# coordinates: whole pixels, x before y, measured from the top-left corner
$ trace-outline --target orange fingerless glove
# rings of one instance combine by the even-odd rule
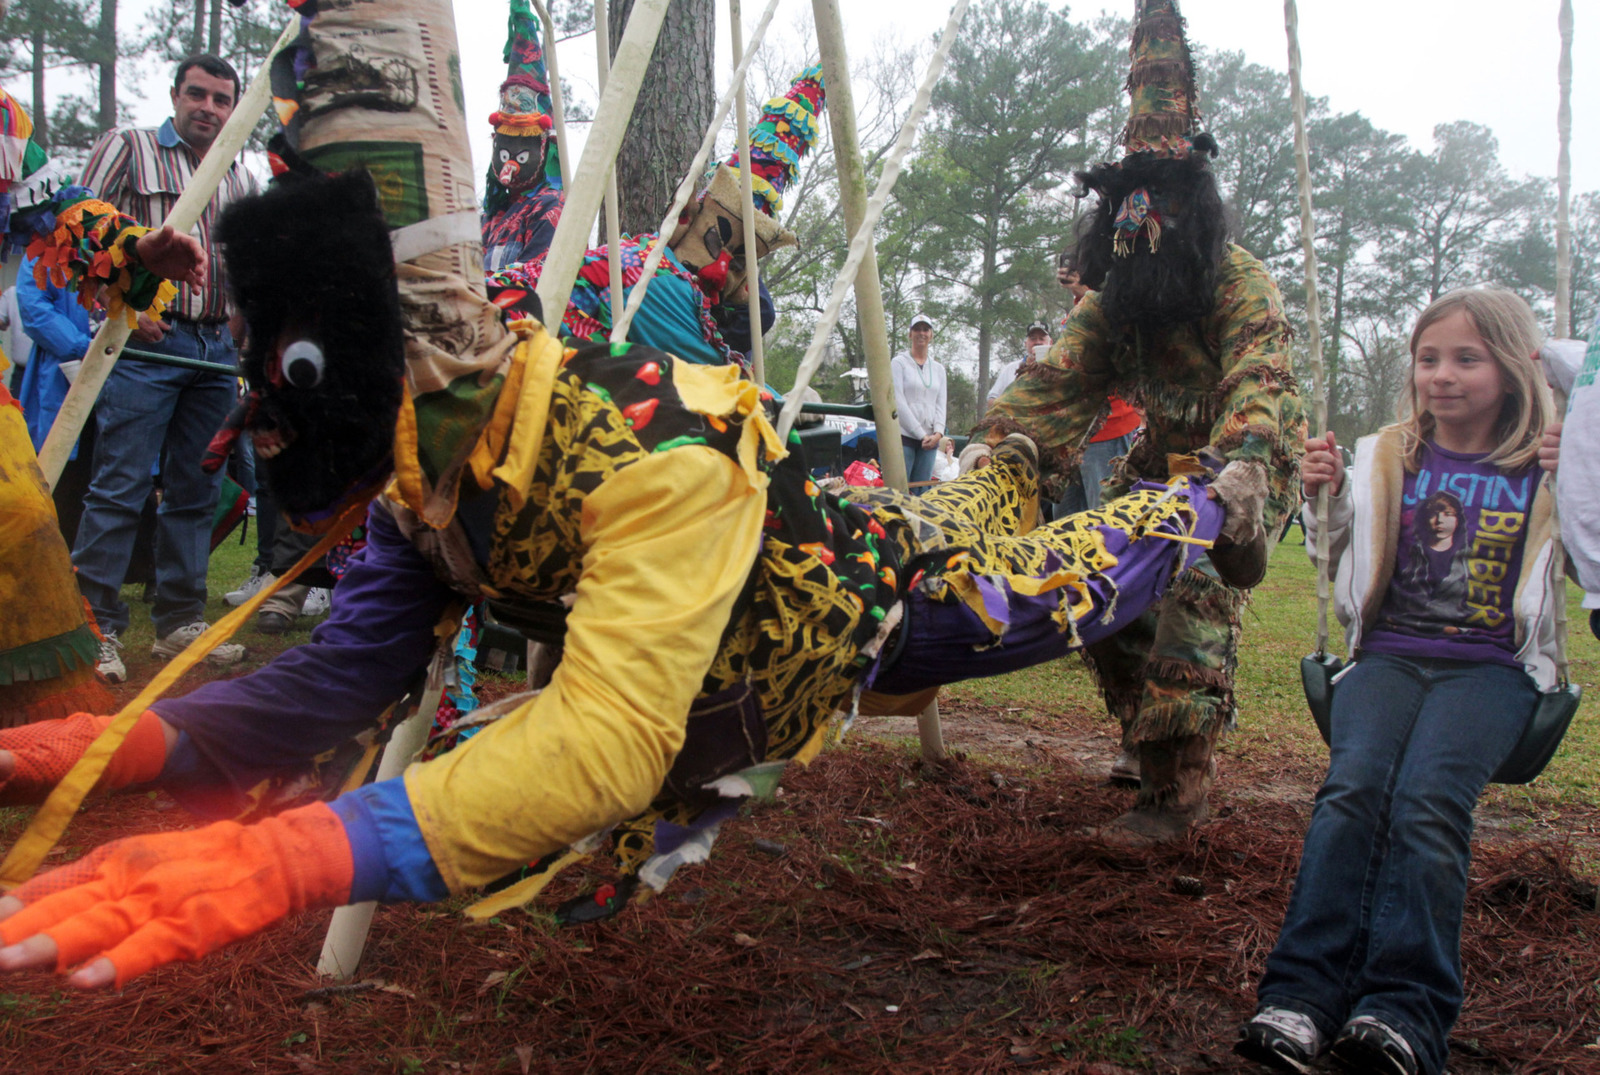
[[[64,971],[99,956],[109,957],[116,970],[116,986],[162,964],[199,958],[295,913],[347,903],[354,873],[351,852],[342,821],[325,803],[314,803],[250,825],[222,821],[197,830],[136,836],[104,845],[75,862],[29,881],[11,893],[26,906],[0,924],[0,941],[9,946],[36,934],[48,934],[58,946],[57,970]]]
[[[0,750],[12,752],[16,764],[11,778],[0,784],[0,807],[41,803],[115,717],[82,713],[60,720],[39,722],[0,731]],[[108,791],[158,778],[166,760],[166,744],[159,717],[149,709],[141,715],[95,786],[95,791]]]

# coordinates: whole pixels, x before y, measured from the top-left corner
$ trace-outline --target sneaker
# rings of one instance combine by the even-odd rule
[[[1234,1053],[1279,1071],[1304,1074],[1313,1071],[1312,1062],[1324,1051],[1325,1043],[1322,1034],[1308,1016],[1286,1008],[1266,1006],[1240,1028],[1240,1039],[1234,1046]]]
[[[261,571],[259,567],[252,565],[250,578],[240,586],[224,595],[224,601],[231,607],[238,607],[255,595],[263,586],[269,584],[273,577],[270,573]]]
[[[1348,1021],[1335,1039],[1330,1054],[1337,1064],[1346,1071],[1384,1075],[1416,1075],[1419,1069],[1412,1046],[1398,1031],[1376,1017],[1361,1014]]]
[[[157,639],[152,648],[152,656],[163,659],[171,659],[180,653],[210,627],[203,621],[198,621],[176,629],[165,636]],[[205,659],[207,663],[219,666],[231,666],[244,660],[247,651],[243,645],[232,643],[223,643],[214,648]]]
[[[322,616],[327,614],[331,607],[331,590],[324,588],[311,588],[308,593],[302,607],[302,614],[308,616]]]
[[[115,632],[105,631],[99,644],[96,669],[98,673],[111,683],[123,683],[127,677],[126,667],[120,656],[122,645]]]

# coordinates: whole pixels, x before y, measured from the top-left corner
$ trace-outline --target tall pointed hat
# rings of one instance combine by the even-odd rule
[[[541,185],[554,189],[561,189],[561,169],[557,141],[553,136],[553,105],[542,40],[542,27],[528,0],[511,0],[504,57],[509,73],[499,89],[499,107],[489,118],[496,136],[513,139],[544,139]],[[491,210],[511,193],[502,177],[502,163],[497,152],[490,163],[487,180],[486,209]],[[527,189],[526,179],[517,187]]]
[[[768,248],[790,245],[794,239],[777,224],[776,214],[782,207],[782,195],[798,177],[801,162],[820,136],[820,114],[825,104],[825,88],[820,64],[800,72],[783,96],[770,99],[750,132],[752,189],[755,204],[760,213],[755,221],[759,241]],[[740,202],[741,162],[737,151],[715,172],[707,194],[736,215]]]
[[[1192,152],[1201,121],[1195,90],[1194,65],[1185,32],[1185,22],[1175,0],[1137,0],[1130,47],[1130,72],[1126,83],[1130,96],[1129,116],[1121,136],[1127,156],[1148,153],[1155,156],[1182,159]]]

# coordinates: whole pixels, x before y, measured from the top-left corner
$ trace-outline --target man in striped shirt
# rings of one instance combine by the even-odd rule
[[[220,476],[201,472],[204,449],[235,402],[235,375],[155,363],[127,354],[116,363],[97,404],[98,435],[92,464],[93,476],[72,555],[79,582],[105,636],[98,666],[113,682],[125,677],[117,636],[128,627],[129,609],[119,596],[132,551],[139,515],[151,489],[153,469],[160,463],[163,489],[155,548],[154,655],[171,658],[205,628],[206,574],[212,516],[219,496]],[[92,150],[81,182],[143,224],[160,226],[216,138],[238,99],[240,84],[233,67],[219,58],[201,54],[180,63],[171,94],[174,114],[157,129],[117,128],[103,135]],[[255,191],[255,181],[237,161],[232,163],[193,232],[208,252],[203,285],[183,285],[162,322],[141,315],[130,349],[233,367],[237,364],[221,261],[211,242],[211,227],[224,206]],[[244,647],[225,644],[210,655],[213,663],[232,664],[244,658]]]

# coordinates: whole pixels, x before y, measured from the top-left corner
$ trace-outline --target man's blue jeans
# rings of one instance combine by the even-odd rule
[[[1114,460],[1127,454],[1131,449],[1135,435],[1131,433],[1107,440],[1086,445],[1079,467],[1079,481],[1069,485],[1058,504],[1056,518],[1099,507],[1102,503],[1101,482],[1111,475]]]
[[[1475,803],[1494,772],[1513,749],[1539,701],[1537,688],[1521,668],[1447,660],[1421,660],[1374,654],[1364,656],[1337,684],[1332,709],[1330,770],[1316,800],[1285,922],[1258,989],[1259,1004],[1293,1009],[1311,1017],[1330,1038],[1351,1016],[1371,1014],[1402,1033],[1415,1049],[1422,1073],[1437,1075],[1444,1070],[1449,1034],[1463,1003],[1460,940]]]
[[[79,584],[103,630],[125,631],[130,613],[120,594],[132,551],[140,512],[150,492],[154,467],[160,461],[163,489],[155,545],[155,599],[152,615],[158,637],[203,618],[213,515],[219,497],[221,473],[207,475],[199,468],[206,448],[236,399],[236,379],[227,375],[169,367],[123,356],[112,370],[97,404],[98,426],[91,481],[73,552]],[[236,366],[236,352],[227,324],[175,321],[159,343],[130,343],[134,348]]]

